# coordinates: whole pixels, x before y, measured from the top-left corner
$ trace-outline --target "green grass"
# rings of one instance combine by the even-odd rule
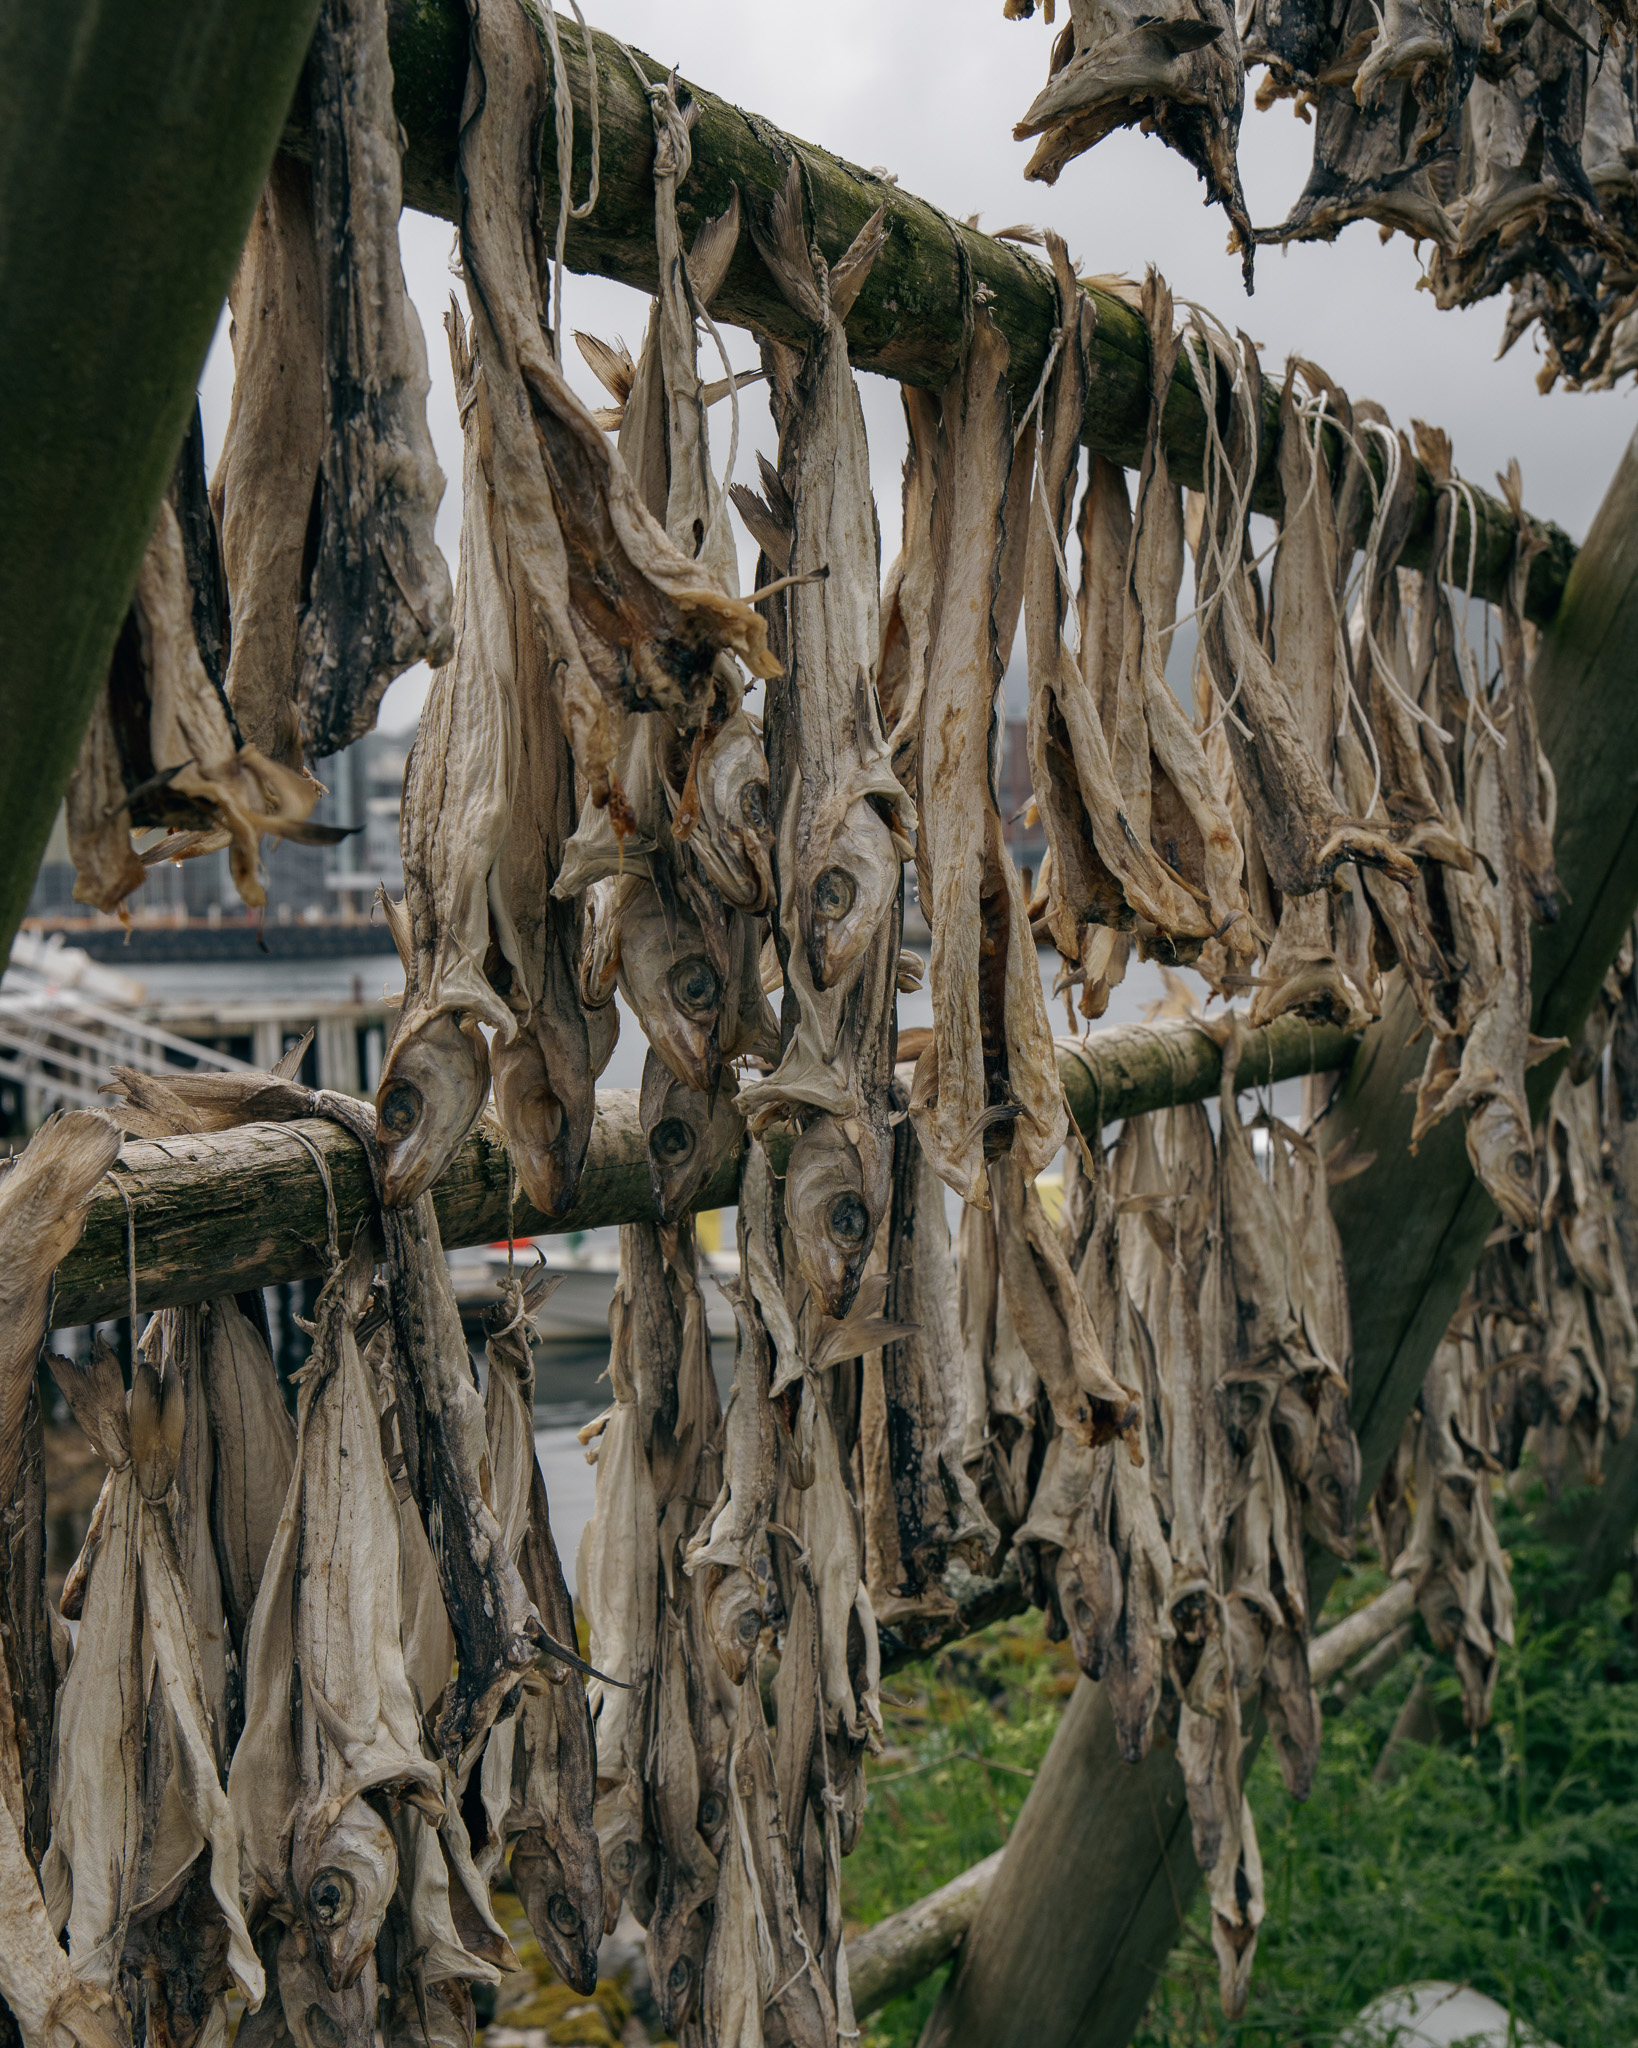
[[[1198,1900],[1137,2038],[1138,2048],[1291,2048],[1328,2043],[1376,1992],[1423,1977],[1471,1981],[1562,2048],[1627,2048],[1638,2039],[1638,1661],[1627,1581],[1568,1624],[1550,1626],[1541,1605],[1554,1560],[1516,1528],[1510,1529],[1520,1607],[1517,1648],[1504,1656],[1491,1726],[1477,1741],[1414,1751],[1391,1782],[1375,1783],[1372,1772],[1397,1712],[1425,1658],[1414,1654],[1370,1697],[1328,1723],[1319,1781],[1305,1806],[1290,1801],[1266,1755],[1253,1769],[1252,1792],[1265,1864],[1267,1910],[1247,2015],[1231,2028],[1217,2008],[1216,1969]],[[858,1925],[898,1909],[1000,1845],[1054,1730],[1073,1667],[1033,1618],[999,1626],[890,1681],[886,1754],[871,1770],[871,1802],[860,1846],[843,1870],[847,1908]],[[864,2048],[911,2048],[938,1987],[936,1978],[864,2023]],[[1342,1581],[1326,1619],[1334,1619],[1381,1581],[1361,1571]],[[1460,1721],[1459,1689],[1442,1664],[1432,1665],[1441,1707]]]

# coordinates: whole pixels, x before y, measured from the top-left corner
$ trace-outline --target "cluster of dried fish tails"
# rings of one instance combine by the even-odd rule
[[[80,1111],[47,1125],[0,1184],[0,1239],[7,1276],[0,1447],[8,1511],[0,1849],[9,1854],[0,1990],[29,2048],[226,2040],[229,1996],[243,1999],[249,2040],[310,2048],[473,2039],[472,1985],[494,1983],[516,1961],[490,1906],[490,1881],[509,1848],[514,1885],[543,1948],[566,1980],[591,1990],[605,1910],[594,1818],[595,1756],[570,1605],[534,1451],[530,1317],[541,1291],[510,1280],[489,1340],[486,1392],[479,1394],[428,1198],[362,1226],[350,1248],[331,1229],[328,1268],[290,1415],[258,1312],[230,1295],[151,1317],[126,1386],[118,1359],[99,1338],[88,1357],[47,1361],[76,1420],[109,1469],[57,1615],[45,1603],[45,1508],[34,1362],[47,1328],[52,1270],[78,1235],[92,1190],[118,1157],[120,1123]],[[279,1123],[328,1171],[295,1119],[326,1115],[350,1128],[380,1171],[367,1110],[274,1075],[149,1077],[121,1073],[118,1121],[149,1137]]]
[[[1538,1138],[1539,1227],[1524,1231],[1505,1222],[1497,1229],[1436,1358],[1372,1507],[1381,1555],[1415,1585],[1420,1609],[1436,1647],[1453,1654],[1472,1728],[1488,1720],[1500,1645],[1511,1641],[1512,1600],[1507,1563],[1494,1526],[1494,1492],[1508,1474],[1543,1482],[1550,1498],[1601,1483],[1604,1446],[1627,1435],[1638,1396],[1638,1327],[1632,1299],[1638,1272],[1634,1130],[1638,1122],[1638,986],[1630,934],[1545,1112]]]
[[[1500,661],[1488,675],[1466,634],[1454,520],[1464,492],[1444,435],[1417,424],[1415,446],[1368,400],[1355,404],[1313,364],[1292,360],[1280,391],[1277,471],[1284,502],[1266,585],[1248,528],[1265,427],[1263,375],[1254,350],[1196,307],[1179,330],[1165,283],[1152,272],[1137,297],[1149,333],[1152,405],[1135,500],[1120,469],[1094,454],[1075,506],[1093,312],[1057,239],[1047,238],[1060,300],[1060,347],[1045,387],[1027,590],[1030,768],[1048,849],[1030,912],[1057,946],[1085,1016],[1101,1014],[1130,954],[1194,966],[1220,995],[1250,994],[1253,1025],[1291,1014],[1358,1028],[1381,1014],[1386,973],[1401,968],[1430,1037],[1415,1134],[1464,1109],[1473,1164],[1502,1210],[1523,1227],[1535,1216],[1534,1166],[1523,1073],[1548,1049],[1529,1036],[1529,922],[1557,916],[1551,841],[1554,794],[1526,681],[1525,583],[1537,541],[1524,518],[1501,614]],[[1169,475],[1159,427],[1174,368],[1186,356],[1212,416],[1201,493],[1187,505]],[[1196,642],[1192,721],[1167,673],[1188,542],[1193,545]],[[1421,574],[1399,566],[1413,520],[1418,456],[1437,485],[1433,567]],[[1070,590],[1071,529],[1079,540],[1080,587]],[[1516,465],[1502,485],[1522,514]]]
[[[1441,307],[1468,305],[1510,289],[1502,352],[1536,324],[1546,359],[1540,380],[1604,388],[1638,367],[1638,21],[1626,0],[1568,0],[1568,5],[1427,5],[1424,0],[1255,0],[1237,9],[1220,0],[1178,0],[1159,10],[1104,0],[1068,0],[1069,19],[1053,42],[1048,82],[1014,131],[1037,142],[1025,175],[1053,183],[1067,164],[1116,128],[1139,125],[1185,156],[1226,211],[1249,278],[1253,245],[1332,238],[1361,218],[1434,245],[1426,281]],[[1249,67],[1265,68],[1254,102],[1265,111],[1284,98],[1314,130],[1313,169],[1287,218],[1276,227],[1252,230],[1241,189],[1236,153]],[[1008,18],[1033,15],[1038,0],[1004,0]],[[1039,0],[1046,22],[1054,22],[1055,0]]]
[[[388,683],[417,660],[444,661],[451,638],[449,575],[432,535],[443,484],[426,424],[427,366],[420,325],[405,288],[398,247],[402,135],[393,105],[385,0],[324,0],[307,67],[314,145],[312,165],[276,158],[230,296],[236,380],[226,442],[207,493],[197,411],[155,528],[68,793],[67,821],[77,900],[120,913],[153,864],[228,849],[233,883],[248,906],[266,902],[257,853],[262,835],[325,845],[345,832],[310,820],[322,787],[306,768],[369,731]]]

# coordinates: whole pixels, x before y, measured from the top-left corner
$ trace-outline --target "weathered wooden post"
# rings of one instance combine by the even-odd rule
[[[1079,1684],[957,1965],[923,2036],[922,2048],[1114,2048],[1130,2040],[1198,1882],[1179,1771],[1172,1753],[1158,1748],[1135,1770],[1121,1763],[1100,1689]],[[1543,638],[1533,677],[1543,742],[1558,779],[1557,868],[1563,887],[1561,921],[1535,935],[1535,1030],[1544,1035],[1572,1034],[1586,1014],[1638,901],[1638,442],[1627,451],[1571,572],[1559,612]],[[1471,1173],[1457,1123],[1441,1124],[1410,1157],[1411,1098],[1405,1092],[1424,1062],[1413,1006],[1403,992],[1365,1039],[1321,1131],[1326,1147],[1346,1138],[1378,1163],[1332,1196],[1351,1279],[1355,1337],[1355,1411],[1367,1488],[1374,1487],[1496,1215]],[[1310,1563],[1316,1607],[1331,1579],[1329,1560]],[[1532,1102],[1540,1108],[1558,1063],[1532,1075]]]
[[[318,0],[53,0],[53,5],[8,7],[0,21],[0,385],[0,845],[0,965],[7,959],[193,403],[195,387],[312,32]]]

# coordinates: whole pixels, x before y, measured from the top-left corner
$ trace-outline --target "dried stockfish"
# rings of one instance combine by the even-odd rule
[[[783,1056],[773,1073],[740,1089],[739,1104],[756,1132],[782,1116],[801,1126],[790,1167],[789,1211],[808,1278],[832,1315],[847,1312],[886,1205],[890,1144],[885,1122],[898,957],[899,876],[915,814],[890,765],[872,678],[880,647],[877,537],[862,416],[847,357],[845,319],[881,245],[881,218],[874,216],[835,265],[816,264],[803,228],[800,178],[794,163],[767,225],[753,222],[753,235],[780,288],[815,332],[799,367],[775,395],[781,430],[777,499],[793,530],[786,564],[797,581],[778,596],[777,643],[788,652],[788,674],[769,689],[766,734],[779,829],[775,863],[780,893],[775,939],[787,982]]]
[[[278,1526],[295,1460],[295,1436],[265,1339],[232,1297],[219,1297],[205,1305],[202,1338],[203,1393],[209,1416],[213,1464],[210,1517],[223,1601],[234,1643],[242,1661],[247,1626]]]
[[[210,494],[219,526],[231,609],[227,696],[241,733],[268,758],[289,769],[300,769],[302,745],[297,700],[308,535],[325,441],[323,322],[310,169],[281,154],[274,158],[230,292],[230,332],[235,364],[232,410]]]
[[[719,695],[718,655],[736,654],[757,677],[771,673],[765,628],[752,609],[717,586],[706,568],[681,553],[647,510],[627,469],[568,385],[547,343],[539,312],[544,294],[530,239],[513,233],[519,207],[532,218],[538,176],[533,141],[547,94],[542,59],[534,29],[511,0],[472,0],[472,59],[459,145],[465,202],[461,238],[480,353],[495,390],[495,490],[504,504],[520,570],[559,660],[564,725],[591,799],[600,806],[610,798],[614,740],[610,709],[664,711],[689,731],[706,722]]]
[[[1244,70],[1233,12],[1216,0],[1208,0],[1195,12],[1147,13],[1106,0],[1070,0],[1070,20],[1053,44],[1049,81],[1014,130],[1015,140],[1041,136],[1024,175],[1053,184],[1066,164],[1116,129],[1140,124],[1185,157],[1206,183],[1209,198],[1223,206],[1231,222],[1230,247],[1242,250],[1246,285],[1251,285],[1252,241],[1235,155],[1244,99]]]
[[[660,1222],[672,1225],[689,1212],[709,1176],[738,1148],[745,1127],[737,1107],[723,1088],[714,1097],[677,1080],[652,1050],[645,1057],[639,1101],[639,1116],[649,1159],[650,1182]]]
[[[478,1025],[487,1022],[504,1042],[519,1034],[519,1019],[484,975],[491,942],[491,913],[518,780],[519,726],[513,599],[498,550],[490,456],[492,428],[486,369],[472,350],[456,309],[446,322],[465,429],[462,546],[458,580],[454,653],[434,677],[406,770],[400,829],[406,896],[388,915],[407,979],[402,1006],[376,1092],[386,1200],[393,1207],[412,1202],[442,1173],[482,1109],[490,1081],[489,1052]]]
[[[584,1992],[595,1988],[597,1947],[604,1925],[605,1891],[594,1821],[596,1758],[591,1718],[581,1686],[566,1671],[526,1675],[515,1711],[490,1729],[480,1777],[496,1851],[512,1840],[512,1879],[538,1940],[561,1974]],[[548,1632],[561,1641],[573,1641],[574,1616],[550,1526],[549,1508],[533,1445],[533,1315],[557,1282],[542,1271],[525,1282],[508,1281],[499,1310],[491,1312],[487,1349],[489,1376],[485,1399],[494,1495],[506,1542]]]
[[[374,1259],[366,1239],[332,1269],[315,1311],[313,1355],[300,1380],[295,1466],[246,1639],[246,1730],[235,1752],[228,1788],[245,1846],[248,1886],[255,1910],[270,1910],[303,1932],[332,1991],[346,1992],[372,1964],[374,1944],[399,1879],[396,1843],[367,1794],[383,1790],[438,1819],[443,1811],[440,1771],[422,1747],[419,1714],[404,1662],[398,1505],[384,1461],[373,1380],[360,1356],[354,1330],[368,1295]],[[299,1670],[299,1688],[292,1698],[291,1666]]]
[[[394,108],[386,0],[323,0],[309,60],[314,210],[327,424],[314,509],[316,553],[304,596],[298,702],[303,743],[313,759],[334,754],[372,729],[381,697],[392,680],[418,660],[439,668],[451,655],[450,576],[432,534],[443,485],[427,426],[428,367],[420,322],[405,287],[398,247],[403,132]]]
[[[937,552],[917,783],[920,799],[919,894],[933,934],[929,979],[934,1019],[932,1039],[918,1062],[909,1107],[922,1146],[949,1185],[967,1201],[988,1201],[984,1161],[993,1128],[1032,1179],[1062,1146],[1066,1117],[1021,880],[1005,846],[995,787],[997,699],[1002,673],[995,613],[1007,526],[1027,520],[1028,469],[1015,463],[1005,340],[982,304],[976,310],[964,365],[944,390],[932,516]]]
[[[164,1911],[173,1886],[203,1850],[209,1852],[209,1884],[227,1937],[219,1989],[230,1977],[252,2006],[261,2000],[265,1981],[240,1909],[240,1830],[219,1776],[223,1732],[212,1708],[190,1588],[168,1499],[184,1451],[187,1395],[179,1359],[172,1356],[162,1377],[145,1357],[134,1368],[128,1415],[117,1373],[81,1380],[59,1367],[59,1381],[89,1412],[93,1441],[115,1453],[97,1548],[91,1560],[74,1659],[60,1695],[52,1837],[41,1873],[48,1913],[66,1933],[77,1976],[118,1989],[128,1933],[138,1913]],[[196,1519],[193,1535],[209,1559],[208,1534]],[[202,1414],[193,1420],[196,1439],[205,1431]],[[201,1519],[205,1502],[193,1500],[193,1516]],[[151,1656],[153,1691],[144,1697]]]
[[[0,1379],[0,1501],[12,1499],[22,1458],[25,1423],[38,1353],[47,1331],[55,1268],[79,1240],[93,1192],[118,1155],[120,1139],[115,1123],[97,1112],[75,1110],[47,1121],[0,1179]]]
[[[547,1654],[573,1658],[573,1650],[549,1637],[504,1544],[484,1480],[488,1452],[486,1424],[429,1194],[407,1207],[382,1208],[380,1220],[397,1397],[397,1422],[411,1489],[427,1529],[458,1653],[458,1670],[438,1719],[437,1740],[446,1757],[457,1756],[484,1732],[517,1679]],[[353,1132],[367,1152],[379,1192],[381,1169],[368,1110],[344,1096],[321,1097],[325,1112]]]
[[[1246,527],[1262,432],[1261,372],[1249,343],[1236,344],[1197,313],[1191,315],[1190,358],[1205,387],[1215,391],[1220,377],[1229,382],[1232,412],[1227,443],[1213,435],[1207,461],[1207,486],[1197,554],[1197,596],[1202,612],[1200,650],[1214,713],[1222,718],[1239,786],[1271,883],[1284,895],[1299,895],[1324,887],[1345,861],[1378,868],[1407,886],[1416,880],[1415,864],[1383,833],[1344,814],[1304,739],[1286,680],[1262,644],[1256,623],[1259,595],[1247,562]]]
[[[334,829],[307,825],[319,786],[250,745],[240,745],[222,696],[205,669],[195,637],[193,596],[177,514],[169,498],[163,499],[104,689],[80,752],[67,798],[70,851],[78,872],[75,898],[113,912],[146,875],[143,863],[130,849],[131,828],[161,825],[204,836],[187,849],[197,853],[227,845],[235,888],[252,908],[266,903],[257,852],[262,833],[321,843],[339,836]]]

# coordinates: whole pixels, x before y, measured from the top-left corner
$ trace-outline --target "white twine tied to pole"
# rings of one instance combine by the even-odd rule
[[[526,0],[546,38],[553,66],[553,99],[559,203],[554,249],[552,288],[552,333],[554,356],[561,367],[562,281],[568,222],[572,219],[586,219],[594,211],[600,189],[600,101],[596,49],[578,0],[568,0],[582,34],[587,59],[591,130],[591,163],[587,197],[577,205],[572,202],[574,106],[552,0]]]

